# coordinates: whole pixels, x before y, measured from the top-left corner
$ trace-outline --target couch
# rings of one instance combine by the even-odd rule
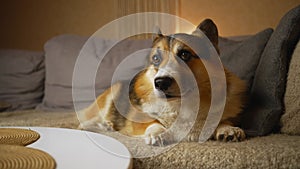
[[[133,159],[133,168],[269,168],[300,168],[300,80],[299,76],[300,70],[300,5],[285,14],[275,29],[268,28],[254,35],[239,37],[220,37],[219,41],[222,63],[231,71],[247,82],[249,101],[244,110],[242,117],[242,128],[246,131],[247,137],[246,141],[240,142],[221,142],[210,140],[204,143],[188,142],[179,143],[168,151],[153,157]],[[0,126],[33,126],[58,127],[76,129],[79,123],[74,110],[72,96],[72,87],[84,91],[92,86],[72,86],[72,75],[77,56],[88,38],[74,35],[60,35],[47,41],[42,52],[0,49]],[[98,72],[95,82],[95,93],[99,94],[110,85],[111,79],[115,69],[125,56],[138,50],[148,48],[151,42],[147,40],[139,40],[127,39],[114,46],[114,50],[110,50],[105,58],[98,68]],[[93,41],[95,47],[94,52],[96,58],[109,44],[115,43],[111,40],[99,39]],[[130,71],[138,69],[143,61],[137,61],[120,77],[126,79],[130,75]],[[132,143],[121,140],[127,146],[136,147],[137,151],[146,151],[138,149],[141,142]],[[83,97],[79,104],[85,105],[93,101]],[[114,133],[103,133],[113,137],[118,138]]]

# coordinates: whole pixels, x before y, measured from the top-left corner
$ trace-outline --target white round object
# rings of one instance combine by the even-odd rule
[[[27,146],[28,147],[36,148],[44,151],[50,154],[55,160],[57,164],[57,169],[80,169],[84,168],[91,169],[106,168],[123,169],[127,169],[132,167],[132,161],[130,153],[124,145],[118,141],[110,137],[101,134],[84,131],[68,129],[59,128],[37,127],[23,127],[37,132],[40,134],[40,138],[34,143]]]

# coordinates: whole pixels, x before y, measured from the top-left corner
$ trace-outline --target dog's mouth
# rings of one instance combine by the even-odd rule
[[[167,98],[165,99],[170,100],[181,99],[183,97],[184,97],[190,93],[192,91],[188,90],[187,91],[179,93],[172,93],[168,92],[158,91],[158,97],[163,98]]]
[[[172,99],[179,98],[177,99],[181,98],[181,95],[177,95],[167,94],[165,92],[165,97],[168,99]]]

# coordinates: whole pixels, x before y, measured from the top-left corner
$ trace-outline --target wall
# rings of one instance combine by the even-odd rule
[[[102,26],[116,18],[117,14],[115,0],[25,0],[2,0],[0,3],[0,18],[1,22],[0,41],[0,48],[16,48],[34,50],[42,50],[45,42],[53,36],[65,33],[83,35],[90,35]],[[202,0],[180,0],[181,7],[180,16],[196,24],[207,17],[211,18],[217,23],[221,35],[226,36],[248,34],[252,34],[268,27],[275,27],[280,19],[286,12],[300,3],[300,0],[217,0],[212,1]]]
[[[281,18],[286,12],[300,4],[300,0],[215,0],[211,1],[201,0],[182,0],[181,5],[182,6],[181,17],[187,19],[193,23],[198,25],[204,18],[209,18],[213,19],[219,28],[220,35],[227,36],[239,35],[252,34],[256,33],[261,30],[270,27],[275,28]]]
[[[45,41],[54,36],[65,33],[84,35],[90,35],[99,28],[112,20],[116,17],[111,9],[114,9],[114,3],[110,0],[1,0],[0,11],[1,28],[0,35],[0,48],[19,48],[37,50],[41,50]]]

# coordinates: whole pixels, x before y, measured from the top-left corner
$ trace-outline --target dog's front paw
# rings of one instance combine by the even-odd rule
[[[219,141],[224,141],[228,142],[229,141],[236,142],[245,140],[246,137],[244,132],[241,128],[237,127],[235,127],[228,125],[220,125],[216,130],[215,135],[214,133],[214,138]]]
[[[156,124],[153,124],[147,127],[147,128],[144,135],[145,143],[149,145],[162,146],[164,146],[166,142],[166,140],[162,138],[162,133],[166,131],[166,128],[164,127],[160,124],[154,123]]]

